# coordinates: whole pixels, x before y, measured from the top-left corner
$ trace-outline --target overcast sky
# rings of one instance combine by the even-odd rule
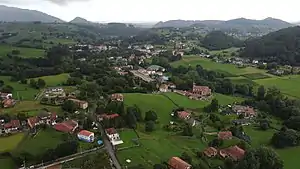
[[[298,11],[300,4],[300,0],[216,0],[138,0],[0,0],[0,4],[5,5],[38,10],[60,18],[66,21],[71,20],[77,16],[82,17],[91,21],[105,22],[109,22],[113,21],[118,22],[123,22],[136,21],[134,22],[145,21],[149,22],[156,21],[163,21],[176,19],[193,20],[226,20],[243,17],[251,19],[262,19],[268,17],[272,17],[281,19],[292,22],[296,21],[300,21],[300,16]]]

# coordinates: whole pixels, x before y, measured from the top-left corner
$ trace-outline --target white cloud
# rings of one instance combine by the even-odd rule
[[[282,1],[266,0],[253,0],[249,1],[239,0],[211,0],[207,1],[197,0],[186,0],[182,1],[176,0],[153,0],[149,1],[143,0],[0,0],[0,4],[7,4],[13,6],[32,9],[39,10],[66,20],[70,20],[78,16],[85,18],[92,21],[155,21],[175,19],[183,19],[200,20],[217,19],[226,20],[240,17],[244,17],[252,19],[262,19],[268,17],[273,17],[289,21],[296,21],[300,20],[297,15],[297,8],[300,4],[300,2],[296,0],[285,0],[283,4]]]

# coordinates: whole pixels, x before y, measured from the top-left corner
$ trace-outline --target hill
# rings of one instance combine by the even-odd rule
[[[230,36],[221,31],[213,31],[211,32],[205,36],[202,42],[203,47],[204,47],[210,50],[220,50],[227,49],[233,47],[239,47],[243,45],[242,41],[241,41]]]
[[[300,26],[283,29],[276,32],[269,33],[268,35],[263,36],[260,38],[253,39],[246,42],[245,47],[241,52],[241,56],[244,57],[259,59],[264,60],[269,62],[273,61],[282,64],[296,65],[300,65]]]
[[[42,12],[33,10],[23,9],[13,7],[3,6],[5,5],[0,5],[0,21],[7,22],[30,22],[39,21],[45,23],[49,23],[58,22],[60,23],[65,22],[60,19],[47,14]]]
[[[202,21],[198,20],[192,21],[194,20],[172,20],[164,22],[160,22],[153,26],[156,28],[172,27],[179,28],[184,28],[188,27],[193,28],[197,28],[201,30],[207,30],[208,32],[216,30],[220,30],[232,35],[239,34],[244,34],[244,35],[249,33],[256,36],[261,36],[266,34],[270,32],[277,31],[277,30],[293,26],[293,24],[277,19],[272,18],[268,18],[261,20],[254,20],[242,18],[236,18],[238,19],[227,20],[229,21],[211,20],[204,20]]]
[[[93,23],[85,19],[80,17],[77,17],[75,18],[68,23],[79,24],[89,24]]]

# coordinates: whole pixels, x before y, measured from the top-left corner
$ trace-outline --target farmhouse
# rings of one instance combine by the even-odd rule
[[[256,112],[255,111],[252,107],[239,105],[234,105],[232,108],[233,111],[238,115],[243,114],[245,118],[251,118],[256,116]]]
[[[15,100],[8,98],[10,99],[5,99],[0,103],[2,103],[2,107],[4,108],[8,108],[13,107],[16,103],[16,101]]]
[[[198,86],[194,84],[193,85],[192,93],[198,95],[203,96],[207,96],[211,95],[211,89],[207,86]]]
[[[169,160],[168,165],[169,163],[169,168],[172,169],[190,169],[191,167],[191,165],[186,162],[178,157],[173,157]]]
[[[83,109],[87,109],[88,107],[88,102],[76,99],[70,98],[67,100],[73,101],[79,108]]]
[[[112,94],[111,96],[111,100],[114,101],[118,101],[123,102],[124,98],[123,94]]]
[[[115,128],[109,128],[105,130],[106,134],[107,135],[109,139],[113,146],[114,144],[114,146],[117,145],[122,144],[123,142],[120,138],[120,137]]]
[[[57,129],[55,130],[60,131],[66,133],[73,133],[78,127],[78,123],[76,121],[72,120],[67,120],[69,121],[65,121],[61,123],[58,123],[54,125],[54,129]]]
[[[58,116],[57,115],[56,113],[46,112],[41,112],[38,116],[34,117],[31,117],[27,119],[27,122],[30,128],[33,128],[39,125],[44,124],[50,125],[54,125],[56,124],[56,120]]]
[[[19,120],[12,120],[8,123],[5,123],[3,127],[4,127],[5,134],[6,133],[12,133],[10,132],[18,131],[20,129],[21,125]]]
[[[86,142],[94,142],[94,137],[95,139],[94,134],[95,133],[85,130],[81,130],[77,135],[78,139]]]
[[[218,152],[217,149],[216,149],[213,147],[209,147],[203,151],[203,154],[208,157],[215,157],[216,156]]]
[[[232,132],[230,131],[222,131],[218,133],[218,139],[223,140],[228,140],[232,139]]]
[[[162,92],[168,92],[168,85],[164,84],[163,84],[159,87],[159,91]]]
[[[177,112],[178,119],[179,118],[184,120],[188,120],[190,118],[191,114],[185,111],[181,111]]]
[[[233,147],[229,147],[221,150],[220,151],[219,153],[221,157],[226,158],[230,158],[235,161],[237,161],[243,158],[244,157],[245,151],[239,147],[237,146],[231,146]]]
[[[7,99],[11,99],[13,97],[11,93],[2,93],[0,92],[1,99],[4,99],[2,100]]]

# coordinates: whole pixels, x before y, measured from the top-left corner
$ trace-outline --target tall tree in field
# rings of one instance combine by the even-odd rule
[[[40,88],[44,88],[46,86],[46,82],[42,79],[38,79],[37,83],[37,87]]]
[[[266,92],[264,86],[260,86],[258,89],[257,94],[257,99],[259,100],[263,100],[265,97]]]

